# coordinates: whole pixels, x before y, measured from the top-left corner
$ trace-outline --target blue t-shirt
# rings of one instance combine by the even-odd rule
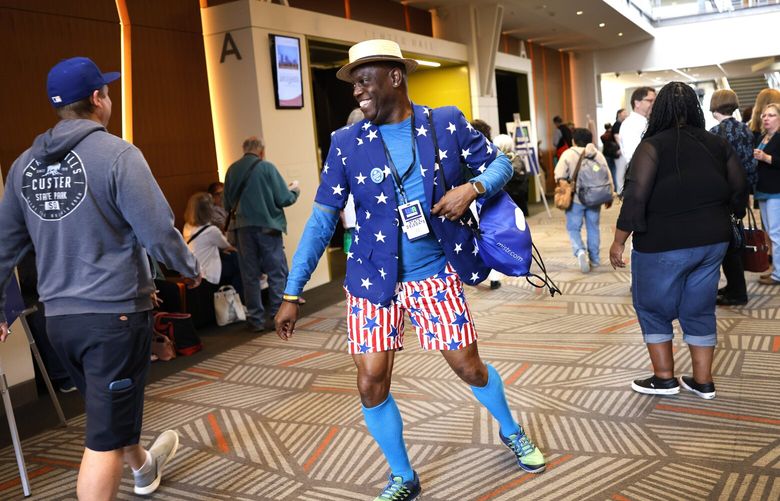
[[[424,187],[420,162],[415,148],[414,162],[412,162],[412,135],[411,117],[399,123],[382,125],[378,127],[383,140],[402,181],[408,203],[416,200],[420,201],[427,221],[429,219],[431,207],[429,201],[425,199]],[[446,265],[446,258],[444,252],[429,226],[429,233],[424,237],[411,241],[403,232],[399,232],[400,243],[399,252],[399,281],[414,281],[426,279],[442,271]],[[399,188],[394,181],[396,199],[399,206],[403,203]],[[432,171],[427,175],[433,175]]]

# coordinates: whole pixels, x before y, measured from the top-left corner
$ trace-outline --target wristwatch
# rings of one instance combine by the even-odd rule
[[[486,189],[482,183],[481,181],[470,181],[474,189],[478,196],[480,196],[486,193]]]

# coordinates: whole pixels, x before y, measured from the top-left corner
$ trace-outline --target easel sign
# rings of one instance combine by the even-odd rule
[[[17,319],[19,319],[35,360],[41,373],[58,416],[62,425],[66,427],[66,420],[55,391],[53,387],[44,364],[29,327],[27,316],[38,311],[34,305],[26,310],[15,272],[6,285],[5,292],[6,302],[4,308],[6,319],[9,326]],[[4,370],[0,359],[0,392],[8,423],[18,467],[23,492],[25,497],[31,495],[29,479],[27,473],[12,404],[9,393],[9,388]]]
[[[541,172],[539,167],[538,158],[530,121],[520,121],[517,113],[515,119],[517,120],[513,123],[514,129],[508,129],[513,131],[512,137],[515,143],[515,152],[525,160],[530,172],[533,177],[538,196],[543,203],[548,217],[552,217],[546,198],[544,195],[544,189],[540,177]]]

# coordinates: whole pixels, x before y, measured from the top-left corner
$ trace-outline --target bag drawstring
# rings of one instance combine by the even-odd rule
[[[547,288],[551,296],[554,297],[556,293],[560,295],[563,295],[561,291],[547,273],[545,265],[540,253],[535,245],[532,242],[532,258],[533,260],[541,270],[543,277],[539,275],[529,272],[529,274],[525,276],[527,282],[534,287],[540,289]],[[539,280],[542,282],[541,284],[533,283],[532,278]]]

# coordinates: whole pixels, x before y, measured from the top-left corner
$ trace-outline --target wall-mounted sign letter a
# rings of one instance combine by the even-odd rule
[[[237,46],[230,32],[226,32],[224,37],[222,50],[220,59],[220,63],[224,63],[227,56],[231,55],[235,55],[238,61],[242,59],[242,58]]]

